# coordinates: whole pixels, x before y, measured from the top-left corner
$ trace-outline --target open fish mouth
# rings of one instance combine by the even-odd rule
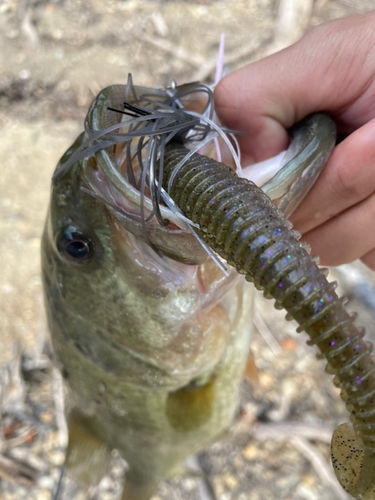
[[[204,262],[209,254],[225,272],[224,264],[197,235],[193,228],[198,227],[184,216],[161,185],[163,162],[168,160],[168,148],[182,146],[190,150],[171,175],[170,186],[181,167],[195,151],[221,161],[223,156],[226,163],[236,170],[238,175],[246,177],[261,186],[287,217],[302,200],[320,173],[334,145],[335,135],[330,123],[325,115],[315,115],[294,131],[288,150],[265,162],[242,169],[236,134],[242,133],[217,125],[215,118],[212,90],[207,86],[196,82],[162,89],[150,89],[133,85],[130,74],[127,85],[113,85],[101,91],[91,105],[85,120],[85,131],[82,143],[66,162],[55,172],[54,180],[77,161],[82,160],[87,187],[81,188],[104,203],[111,214],[124,228],[145,242],[158,253],[187,264],[198,265]]]
[[[63,172],[77,161],[82,160],[87,188],[82,188],[103,202],[113,217],[126,229],[150,245],[157,252],[187,264],[202,264],[211,252],[196,236],[191,223],[179,211],[162,187],[157,174],[157,169],[170,142],[189,145],[193,152],[203,148],[206,153],[208,144],[220,134],[235,157],[239,170],[241,165],[238,156],[224,131],[213,122],[213,93],[207,86],[195,83],[163,90],[157,90],[134,87],[130,75],[127,86],[111,86],[101,91],[91,106],[85,121],[85,133],[82,144],[57,171],[54,178],[59,178]]]

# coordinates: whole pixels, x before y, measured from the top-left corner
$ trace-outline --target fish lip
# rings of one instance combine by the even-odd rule
[[[140,192],[125,179],[115,167],[116,158],[113,147],[108,147],[95,152],[95,158],[98,168],[90,168],[90,158],[83,158],[83,170],[87,187],[98,198],[105,203],[108,211],[124,228],[143,240],[152,245],[164,255],[189,265],[199,265],[207,260],[207,254],[185,222],[176,213],[164,206],[160,206],[160,211],[163,218],[169,221],[168,225],[163,228],[154,217],[146,223],[147,231],[145,231],[142,221]],[[113,85],[102,90],[93,102],[86,120],[86,128],[96,131],[103,129],[120,122],[121,115],[107,109],[109,107],[120,108],[124,99],[126,85]],[[144,219],[148,218],[153,210],[152,201],[145,195],[143,205]],[[104,172],[109,169],[121,184],[122,192],[120,192]]]
[[[94,131],[98,131],[121,122],[122,115],[109,110],[108,108],[121,108],[124,98],[126,85],[112,85],[102,90],[95,99],[87,118],[87,126]],[[165,219],[170,221],[182,230],[189,231],[186,223],[168,208],[164,206],[160,206],[161,215]],[[96,152],[95,156],[100,166],[105,163],[111,165],[113,169],[116,161],[114,153],[110,147]],[[122,177],[121,181],[126,183],[128,189],[127,194],[128,199],[136,206],[140,207],[140,191],[130,184]],[[144,208],[147,213],[146,218],[153,210],[152,202],[149,198],[145,196],[144,201]]]

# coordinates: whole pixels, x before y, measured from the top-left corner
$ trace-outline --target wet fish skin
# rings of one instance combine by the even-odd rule
[[[183,459],[211,442],[229,426],[237,406],[237,397],[249,349],[251,322],[252,290],[234,275],[227,278],[216,272],[210,261],[198,266],[191,266],[165,258],[165,267],[153,259],[149,247],[122,228],[101,202],[84,192],[81,187],[89,187],[85,178],[83,160],[74,164],[52,185],[51,202],[42,241],[42,270],[47,316],[55,354],[71,392],[69,427],[70,436],[66,464],[71,476],[79,482],[97,483],[106,470],[111,448],[117,448],[130,466],[123,496],[126,500],[147,500],[158,482],[177,469]],[[70,257],[66,249],[72,240],[89,252],[82,260]],[[61,161],[66,160],[82,140],[81,136]],[[202,295],[202,278],[207,293]]]

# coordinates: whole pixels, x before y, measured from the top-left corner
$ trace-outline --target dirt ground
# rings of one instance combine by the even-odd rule
[[[366,12],[375,8],[375,0],[208,0],[204,1],[76,0],[0,0],[0,344],[0,499],[49,499],[57,483],[64,457],[66,430],[62,415],[62,383],[58,372],[53,368],[43,309],[39,261],[40,239],[48,203],[51,175],[59,158],[81,130],[87,107],[100,89],[111,84],[125,82],[130,71],[136,84],[153,87],[169,84],[173,79],[180,83],[193,80],[212,81],[221,32],[226,34],[225,72],[230,71],[294,42],[306,31],[327,20]],[[244,383],[241,409],[249,423],[236,436],[215,444],[199,456],[199,463],[217,500],[326,500],[347,498],[333,478],[329,462],[329,445],[332,428],[347,418],[337,392],[303,336],[295,334],[295,326],[285,322],[281,314],[257,295],[253,349],[259,373],[259,384],[256,388]],[[361,325],[374,324],[373,277],[361,265],[332,271],[343,281],[342,290],[351,296],[353,308],[361,312]],[[114,500],[119,498],[125,465],[115,455],[113,468],[95,491],[83,491],[66,481],[64,498]],[[196,500],[200,499],[199,481],[189,477],[163,481],[153,500]],[[370,290],[365,298],[358,291],[362,286]]]

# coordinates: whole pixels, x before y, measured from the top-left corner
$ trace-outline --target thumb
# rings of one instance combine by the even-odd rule
[[[234,72],[221,80],[216,87],[214,94],[216,110],[219,117],[224,125],[247,133],[246,137],[238,137],[245,162],[260,161],[275,155],[287,147],[288,143],[287,129],[310,113],[323,110],[334,115],[347,127],[349,123],[359,127],[366,114],[366,105],[359,106],[357,111],[348,109],[354,106],[357,98],[369,88],[369,82],[373,82],[374,75],[369,63],[369,47],[371,42],[375,12],[368,14],[326,23],[315,28],[294,45]],[[375,55],[373,50],[371,60]]]

